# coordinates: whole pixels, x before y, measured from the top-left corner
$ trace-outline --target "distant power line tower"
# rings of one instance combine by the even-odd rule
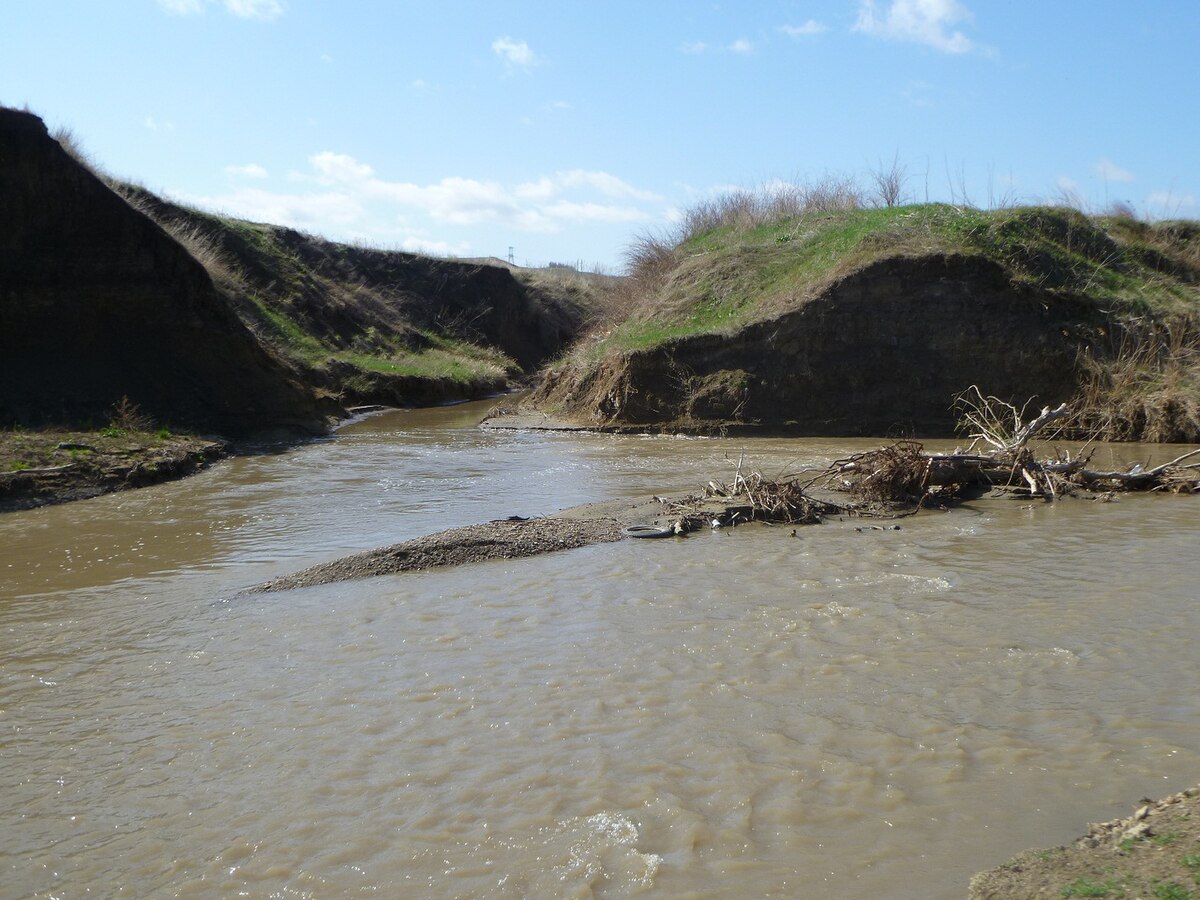
[[[507,260],[510,265],[515,265],[514,250],[514,246],[509,246],[508,251],[508,260]]]

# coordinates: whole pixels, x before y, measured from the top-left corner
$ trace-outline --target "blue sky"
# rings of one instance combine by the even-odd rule
[[[907,172],[906,193],[913,200],[1048,201],[1070,194],[1097,210],[1119,199],[1150,217],[1200,216],[1200,83],[1195,62],[1200,40],[1200,3],[1190,0],[1133,3],[1104,0],[762,0],[758,2],[392,2],[344,0],[4,0],[0,5],[0,104],[31,107],[52,127],[68,126],[100,166],[185,202],[346,240],[463,256],[506,255],[511,245],[518,263],[577,262],[617,269],[632,235],[667,228],[683,208],[714,191],[844,175],[862,178],[897,157]]]

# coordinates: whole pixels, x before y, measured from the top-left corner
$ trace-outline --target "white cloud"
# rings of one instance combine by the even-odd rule
[[[705,52],[707,48],[707,44],[702,41],[685,42],[680,48],[681,52],[688,54],[699,54]]]
[[[253,163],[243,165],[231,165],[224,167],[224,172],[229,175],[237,177],[243,177],[257,179],[264,179],[268,177],[268,172],[263,166]]]
[[[798,38],[820,34],[828,30],[827,26],[813,19],[809,19],[800,26],[786,25],[780,27],[779,30],[783,33],[793,38]]]
[[[468,254],[471,248],[470,244],[465,242],[454,244],[444,241],[432,240],[417,236],[408,236],[401,241],[399,246],[402,250],[412,253],[422,253],[430,255],[451,256],[462,256]]]
[[[507,65],[525,68],[530,68],[537,64],[538,60],[526,41],[516,41],[506,35],[493,41],[491,46],[494,53],[504,59]]]
[[[179,15],[197,14],[203,11],[206,0],[157,0],[159,6],[168,12]]]
[[[370,166],[359,162],[349,155],[325,151],[310,157],[310,163],[318,173],[318,180],[324,184],[361,182],[373,177],[374,171]]]
[[[932,85],[923,81],[911,81],[898,91],[901,98],[915,107],[926,108],[933,105],[930,96]]]
[[[182,199],[235,216],[255,221],[298,228],[311,228],[318,230],[334,225],[349,225],[361,220],[366,212],[360,202],[342,192],[328,192],[313,194],[281,194],[257,188],[243,188],[228,194],[213,196],[189,196]]]
[[[237,17],[269,21],[281,16],[284,10],[282,0],[224,0],[224,5],[229,12]]]
[[[652,201],[660,199],[655,193],[638,189],[619,178],[603,171],[592,171],[576,169],[557,173],[555,177],[558,183],[564,188],[571,188],[583,186],[591,187],[608,196],[629,198]]]
[[[885,14],[880,15],[875,0],[862,0],[858,18],[852,30],[887,39],[913,42],[927,45],[946,53],[959,54],[972,50],[975,45],[961,31],[951,30],[955,24],[971,18],[970,12],[957,0],[893,0]]]
[[[161,131],[172,132],[176,129],[173,122],[166,120],[160,121],[153,116],[149,115],[145,117],[143,124],[146,129],[153,132],[157,132]]]
[[[1067,205],[1082,209],[1086,206],[1086,196],[1079,184],[1069,177],[1063,176],[1057,178],[1055,184],[1058,191],[1057,200]]]
[[[644,202],[662,202],[658,195],[639,188],[608,172],[583,169],[563,170],[514,185],[462,176],[449,176],[424,184],[383,179],[373,167],[347,154],[324,150],[309,157],[310,171],[288,175],[297,186],[289,193],[244,187],[219,196],[189,198],[196,202],[241,217],[316,231],[369,232],[378,235],[389,232],[388,222],[404,222],[403,238],[421,242],[421,249],[437,252],[459,252],[453,244],[427,240],[421,232],[429,231],[444,240],[448,228],[482,226],[511,231],[554,233],[573,225],[649,222],[657,216],[639,207]],[[267,175],[257,164],[227,167],[228,174],[247,177]]]
[[[729,47],[730,51],[741,54],[748,54],[753,52],[754,47],[752,42],[745,38],[739,38],[732,43]]]
[[[282,15],[284,11],[283,0],[221,0],[223,6],[230,14],[242,18],[270,21]],[[179,15],[191,15],[203,13],[206,7],[218,1],[216,0],[157,0],[158,5],[167,12]]]
[[[557,219],[564,219],[579,222],[609,222],[607,223],[644,221],[650,217],[640,209],[589,202],[562,201],[543,208],[543,213]]]
[[[423,79],[417,78],[409,84],[411,88],[418,91],[423,91],[428,87],[428,83]]]
[[[1094,169],[1096,174],[1106,181],[1123,182],[1131,182],[1135,180],[1134,175],[1129,171],[1120,167],[1107,158],[1101,158],[1095,165]]]
[[[1177,217],[1181,212],[1194,210],[1197,206],[1197,198],[1190,193],[1180,194],[1169,191],[1158,191],[1147,194],[1145,206],[1153,215],[1165,218]]]

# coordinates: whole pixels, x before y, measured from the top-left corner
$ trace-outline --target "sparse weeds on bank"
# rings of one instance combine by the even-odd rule
[[[1191,890],[1176,882],[1161,882],[1153,886],[1153,894],[1156,900],[1193,900],[1195,895]]]
[[[1084,897],[1090,898],[1109,897],[1120,888],[1119,882],[1112,878],[1101,881],[1083,878],[1079,878],[1063,886],[1060,890],[1060,896],[1065,898]]]

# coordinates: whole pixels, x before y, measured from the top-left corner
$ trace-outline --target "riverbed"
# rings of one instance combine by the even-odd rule
[[[1195,784],[1200,773],[1200,700],[1195,639],[1200,632],[1200,507],[1194,497],[1122,496],[1117,502],[982,500],[948,512],[926,512],[881,531],[850,519],[801,528],[744,527],[660,541],[626,541],[538,557],[250,596],[242,589],[313,564],[450,527],[632,495],[686,491],[732,474],[739,458],[773,477],[876,445],[858,440],[717,439],[479,431],[485,403],[385,413],[345,427],[334,440],[232,461],[180,482],[0,518],[0,896],[427,896],[964,897],[969,876],[1027,847],[1061,844],[1136,802]],[[1123,446],[1098,450],[1097,463],[1172,456],[1184,449]]]

